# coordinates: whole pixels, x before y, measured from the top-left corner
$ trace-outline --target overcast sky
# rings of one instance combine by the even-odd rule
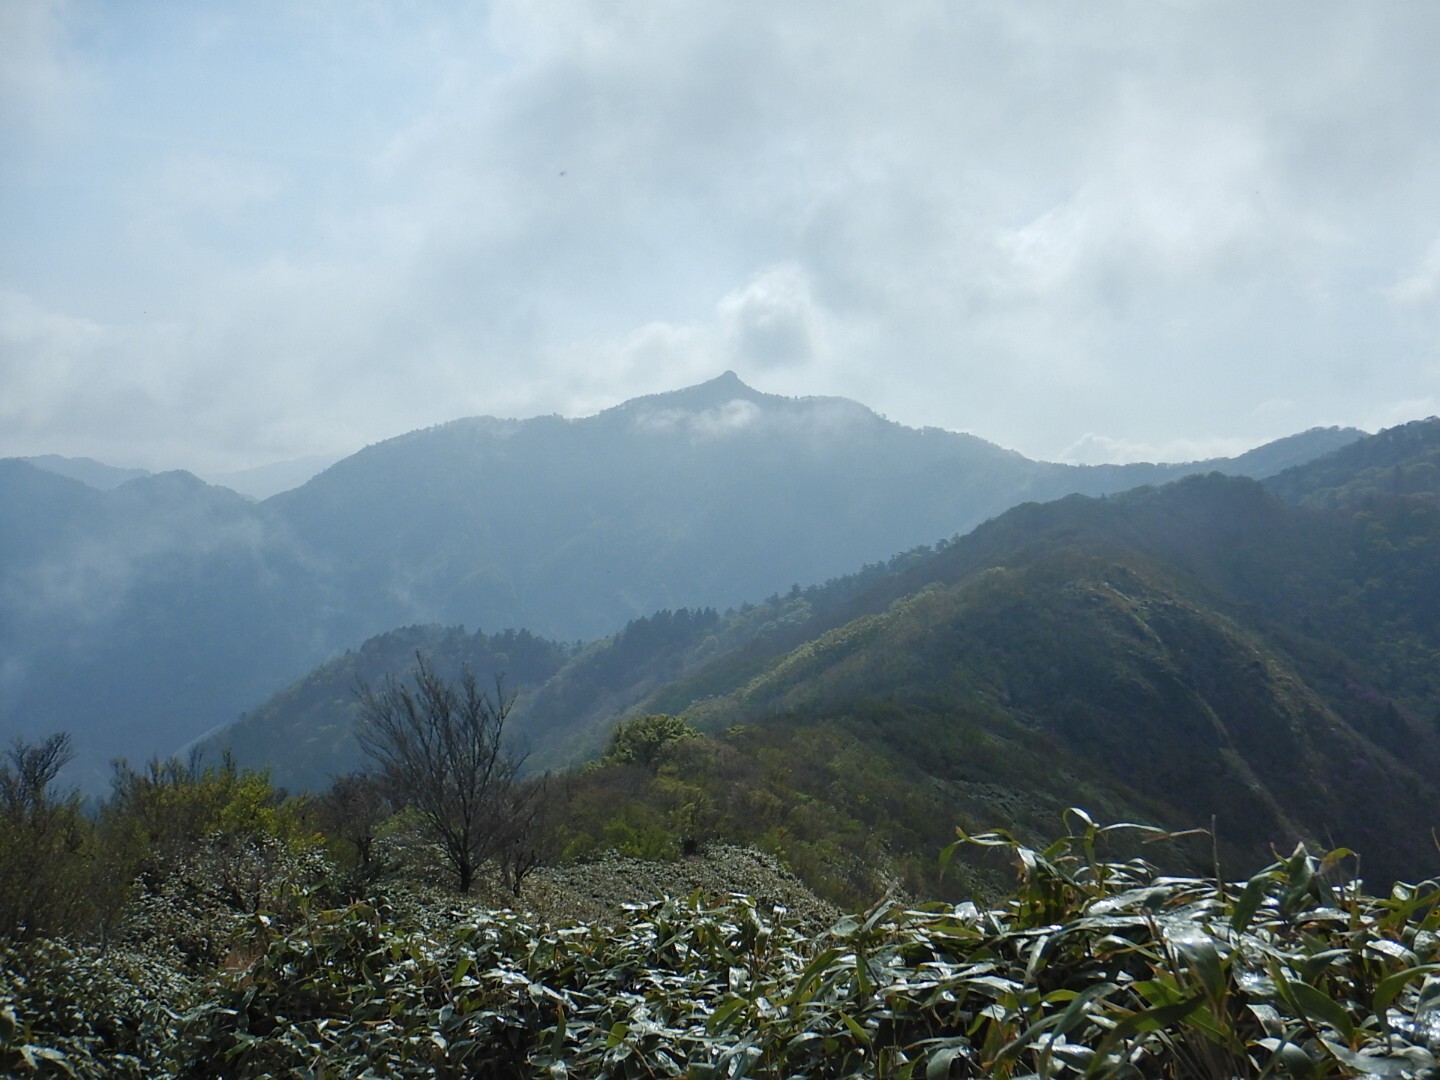
[[[0,0],[0,455],[60,452],[130,466],[221,470],[344,450],[461,415],[584,415],[634,396],[694,384],[730,368],[764,392],[846,395],[908,425],[969,431],[1034,457],[1071,460],[1181,459],[1237,450],[1314,425],[1384,426],[1440,412],[1440,3],[1361,2],[795,2],[274,0],[227,4]]]

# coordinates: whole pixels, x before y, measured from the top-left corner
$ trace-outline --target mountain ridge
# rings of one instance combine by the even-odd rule
[[[1440,592],[1440,511],[1425,493],[1350,512],[1285,500],[1257,481],[1211,473],[1103,498],[1078,496],[1015,508],[966,535],[824,586],[801,587],[732,613],[660,612],[559,660],[552,674],[522,689],[515,730],[536,748],[535,767],[554,767],[600,753],[617,718],[679,712],[741,759],[791,743],[853,746],[909,792],[899,801],[943,814],[938,792],[965,825],[983,822],[986,803],[1000,798],[1021,824],[1043,823],[1072,801],[1181,828],[1220,823],[1225,858],[1250,866],[1274,847],[1315,839],[1364,847],[1376,875],[1426,875],[1436,869],[1427,826],[1440,812],[1440,725],[1440,629],[1429,599]],[[422,637],[455,668],[487,654],[437,628]],[[403,643],[374,639],[366,648],[403,671],[419,643],[413,630]],[[1323,457],[1311,464],[1310,491],[1356,483]],[[1440,444],[1440,421],[1412,432],[1411,459],[1423,462]],[[722,808],[729,797],[694,770],[680,777]],[[913,823],[903,832],[912,857],[937,838]],[[299,745],[280,712],[264,710],[273,738]],[[229,730],[230,747],[251,753],[241,725]],[[337,725],[353,705],[332,692]],[[624,805],[633,796],[612,790],[598,800]],[[360,764],[353,745],[336,767]],[[1050,771],[1027,762],[1037,755],[1055,760]]]
[[[728,608],[801,584],[820,582],[967,529],[1021,500],[1050,498],[1079,486],[1092,493],[1170,477],[1187,467],[1121,466],[1084,469],[1034,462],[970,435],[905,428],[845,399],[780,397],[753,391],[731,373],[696,387],[643,399],[586,418],[463,419],[368,446],[295,488],[255,504],[227,490],[172,474],[136,480],[107,492],[63,489],[64,479],[40,472],[0,487],[0,654],[0,719],[25,737],[60,728],[74,732],[91,787],[104,783],[108,759],[170,751],[235,716],[337,652],[397,626],[428,622],[517,628],[562,641],[599,638],[656,610]]]

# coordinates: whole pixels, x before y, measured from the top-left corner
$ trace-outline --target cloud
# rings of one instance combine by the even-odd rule
[[[905,423],[967,429],[1038,456],[1059,456],[1094,431],[1142,447],[1282,434],[1250,416],[1256,402],[1294,402],[1275,424],[1334,422],[1435,393],[1433,327],[1415,325],[1440,274],[1413,238],[1440,236],[1440,136],[1427,102],[1440,9],[1314,4],[1306,16],[1255,5],[812,4],[499,3],[478,9],[419,3],[400,17],[377,5],[350,14],[319,1],[204,14],[160,6],[122,17],[104,5],[11,4],[4,102],[83,100],[90,134],[46,155],[7,135],[0,215],[11,239],[0,259],[0,287],[34,307],[0,309],[4,341],[25,340],[4,370],[0,401],[13,399],[12,453],[69,449],[151,465],[207,462],[219,470],[345,448],[466,413],[582,413],[734,369],[765,391],[852,396]],[[134,406],[108,419],[82,403],[107,396]]]
[[[1440,393],[1422,397],[1398,400],[1386,403],[1368,413],[1363,428],[1372,431],[1403,424],[1412,420],[1433,417],[1440,414]],[[1440,372],[1432,372],[1436,375],[1440,377]]]
[[[1017,228],[996,231],[988,290],[995,302],[1063,303],[1081,310],[1092,309],[1119,317],[1132,314],[1132,304],[1149,294],[1200,281],[1242,278],[1270,271],[1265,262],[1294,258],[1312,246],[1301,222],[1293,221],[1273,192],[1275,181],[1261,136],[1244,125],[1229,125],[1210,120],[1179,127],[1151,103],[1134,102],[1128,93],[1120,104],[1114,152],[1106,168],[1089,177],[1068,197]]]
[[[1261,440],[1238,438],[1202,440],[1174,439],[1153,443],[1145,443],[1089,432],[1064,450],[1056,459],[1064,464],[1095,465],[1109,463],[1164,462],[1189,462],[1236,456],[1258,445]]]
[[[821,321],[804,271],[792,263],[764,270],[742,289],[727,294],[719,302],[718,313],[727,347],[737,361],[748,368],[761,371],[806,365],[823,352]]]
[[[654,393],[704,381],[730,368],[752,383],[787,376],[802,381],[828,353],[827,339],[838,323],[836,315],[823,309],[811,294],[807,277],[797,266],[784,264],[765,268],[721,294],[703,316],[681,323],[654,321],[616,336],[587,339],[541,354],[539,370],[531,372],[532,384],[544,381],[569,415],[585,415],[637,394]],[[717,422],[719,427],[733,428],[733,422]]]
[[[730,437],[754,426],[763,417],[760,408],[754,402],[737,399],[699,411],[686,411],[670,408],[647,410],[636,416],[634,425],[643,430],[660,432],[673,431],[685,431],[690,433],[696,442]]]
[[[173,421],[176,408],[188,397],[172,377],[177,354],[183,351],[176,328],[163,325],[120,326],[56,312],[21,294],[0,290],[0,385],[6,388],[0,396],[0,453],[18,454],[41,433],[70,432],[70,440],[50,438],[58,453],[84,454],[87,447],[99,446],[117,463],[130,460],[125,448],[153,440],[164,442],[164,431]]]
[[[73,5],[65,0],[13,0],[0,6],[0,125],[22,129],[36,135],[68,122],[70,112],[94,85],[75,57],[68,40],[75,21]]]
[[[1405,309],[1433,308],[1440,299],[1440,237],[1437,237],[1429,246],[1418,261],[1398,280],[1383,290],[1385,297],[1398,308]]]
[[[270,202],[283,190],[284,178],[280,170],[259,162],[229,159],[207,154],[181,154],[165,162],[157,185],[160,194],[167,197],[163,208],[172,211],[178,207],[214,215],[228,216]]]

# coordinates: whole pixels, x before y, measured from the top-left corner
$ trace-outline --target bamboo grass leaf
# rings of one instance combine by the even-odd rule
[[[1403,990],[1413,979],[1440,971],[1440,964],[1427,964],[1406,969],[1383,978],[1376,986],[1372,1003],[1373,1012],[1377,1020],[1388,1027],[1386,1017],[1389,1007]]]

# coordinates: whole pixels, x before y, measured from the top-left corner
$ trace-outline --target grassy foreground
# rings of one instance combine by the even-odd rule
[[[943,856],[947,861],[980,847],[1009,853],[1019,869],[1018,886],[1002,903],[907,907],[886,902],[811,934],[784,908],[763,906],[748,896],[668,898],[630,906],[614,921],[559,925],[513,912],[413,904],[396,895],[330,908],[299,884],[237,926],[213,970],[182,970],[148,953],[38,941],[0,953],[0,1071],[7,1075],[151,1076],[836,1077],[1432,1077],[1440,1075],[1440,886],[1430,881],[1375,898],[1336,877],[1347,851],[1316,857],[1300,849],[1243,883],[1160,876],[1145,860],[1103,861],[1107,838],[1166,835],[1142,826],[1101,826],[1072,810],[1067,835],[1040,851],[999,832],[962,837]]]

